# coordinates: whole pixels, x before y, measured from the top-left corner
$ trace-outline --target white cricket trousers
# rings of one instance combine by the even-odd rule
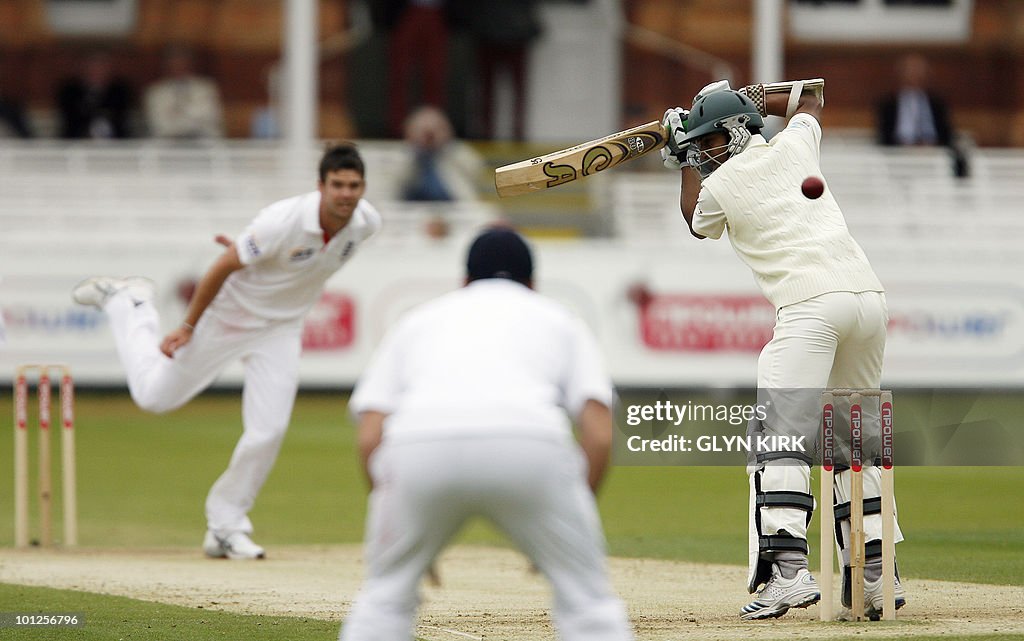
[[[418,586],[429,565],[470,517],[479,516],[488,519],[525,553],[553,586],[553,619],[562,641],[627,641],[633,638],[623,604],[613,592],[606,574],[604,540],[594,498],[585,481],[585,460],[575,441],[487,435],[419,441],[385,442],[373,453],[369,466],[375,489],[370,493],[365,540],[367,575],[362,589],[342,627],[340,641],[411,641],[419,597]]]
[[[158,312],[149,300],[136,306],[129,293],[125,291],[113,295],[104,308],[110,320],[118,352],[133,400],[143,410],[160,414],[180,407],[210,385],[229,362],[240,358],[245,368],[242,405],[243,432],[226,470],[212,486],[206,501],[206,516],[209,529],[222,532],[239,531],[251,533],[252,525],[248,513],[274,464],[289,423],[297,388],[299,358],[301,351],[301,321],[294,321],[258,329],[243,329],[226,325],[211,314],[204,314],[194,331],[190,342],[168,359],[159,349],[161,337]]]
[[[888,314],[884,293],[876,292],[835,292],[825,294],[779,309],[772,339],[762,350],[758,364],[758,389],[791,389],[822,390],[826,388],[879,388],[881,380]],[[761,482],[762,490],[810,492],[810,470],[805,465],[765,465]],[[770,534],[783,530],[806,540],[806,512],[798,509],[772,507],[761,509],[761,530]],[[867,464],[863,473],[865,499],[879,497],[881,488],[879,468]],[[849,502],[850,477],[848,471],[836,474],[836,503]],[[881,516],[876,514],[865,516],[866,540],[881,539]],[[752,507],[750,523],[752,572],[756,560],[757,534]],[[897,524],[896,542],[903,538]],[[849,533],[844,531],[844,539],[849,540]],[[753,495],[753,479],[751,475],[751,491]],[[877,426],[877,411],[873,424]]]

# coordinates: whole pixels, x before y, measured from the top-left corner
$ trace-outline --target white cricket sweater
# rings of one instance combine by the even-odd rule
[[[811,115],[797,114],[785,129],[768,142],[757,135],[742,152],[729,159],[701,184],[725,212],[729,240],[739,257],[750,267],[763,294],[778,308],[831,292],[885,291],[863,251],[850,234],[839,206],[827,186],[823,196],[812,200],[803,196],[800,185],[807,176],[821,176],[819,161],[820,125]]]

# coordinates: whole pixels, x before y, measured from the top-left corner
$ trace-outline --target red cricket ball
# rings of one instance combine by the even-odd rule
[[[801,183],[801,190],[804,196],[810,199],[818,199],[824,192],[825,186],[823,180],[816,176],[809,176]]]

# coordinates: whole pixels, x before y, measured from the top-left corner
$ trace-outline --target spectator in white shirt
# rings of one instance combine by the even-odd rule
[[[223,136],[223,113],[218,87],[211,79],[197,75],[194,69],[194,58],[192,52],[186,49],[175,47],[168,50],[165,60],[167,76],[148,88],[145,95],[145,115],[150,134],[156,138],[177,139],[202,139],[219,138]]]

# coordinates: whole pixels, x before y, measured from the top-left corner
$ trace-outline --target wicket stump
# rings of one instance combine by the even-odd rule
[[[880,504],[882,527],[882,552],[883,620],[896,619],[895,594],[895,520],[893,462],[893,415],[892,392],[888,390],[858,389],[837,389],[824,391],[821,396],[822,414],[822,459],[820,485],[820,571],[819,584],[821,588],[820,618],[823,622],[834,618],[833,556],[835,524],[833,507],[835,460],[835,396],[850,397],[851,452],[850,457],[850,553],[851,615],[857,622],[865,618],[864,583],[865,549],[863,479],[863,432],[862,409],[863,397],[879,397],[880,406],[881,458],[881,481]]]
[[[16,370],[14,394],[14,427],[15,449],[14,453],[15,523],[15,547],[29,547],[29,419],[28,415],[29,377],[33,372],[38,372],[37,386],[38,408],[38,486],[40,530],[39,546],[53,545],[52,516],[51,421],[51,370],[60,372],[61,443],[64,546],[77,545],[77,520],[74,421],[74,388],[72,376],[67,365],[20,365]]]

